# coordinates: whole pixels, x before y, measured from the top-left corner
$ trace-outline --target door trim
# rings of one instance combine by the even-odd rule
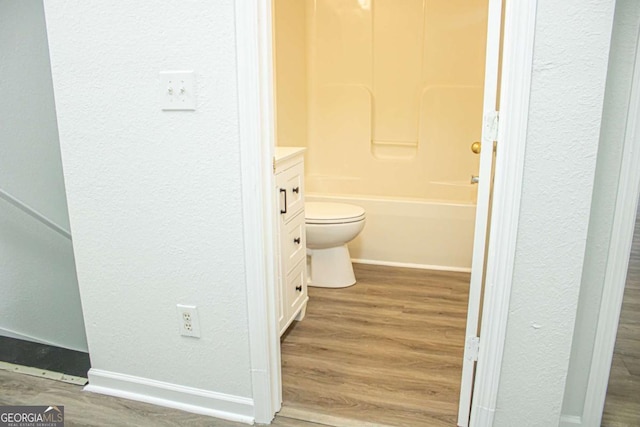
[[[272,64],[272,31],[271,24],[272,0],[257,1],[238,0],[235,7],[239,103],[238,110],[239,118],[244,235],[252,389],[256,423],[269,423],[281,406],[280,340],[277,332],[276,305],[275,232],[272,165],[274,146],[274,102]],[[494,209],[491,223],[502,226],[492,226],[492,237],[496,243],[489,245],[493,260],[487,273],[497,281],[485,291],[485,307],[494,300],[500,302],[501,312],[486,310],[483,316],[483,331],[477,370],[482,379],[474,388],[474,406],[480,406],[474,411],[472,406],[472,426],[490,426],[495,408],[503,347],[506,332],[507,306],[509,301],[518,217],[528,110],[536,0],[523,1],[506,1],[505,41],[511,47],[503,53],[503,73],[501,88],[501,114],[499,139],[505,148],[498,158],[502,169],[496,169],[495,187],[499,194],[494,194]],[[500,350],[500,356],[487,351],[494,342]],[[474,412],[478,413],[475,423]]]
[[[247,298],[247,311],[254,422],[269,424],[281,406],[281,374],[280,345],[277,317],[276,290],[277,270],[275,264],[275,205],[272,195],[275,183],[272,167],[274,147],[274,107],[272,55],[271,0],[260,1],[238,0],[235,4],[235,21],[236,27],[238,104],[244,239],[244,249]]]
[[[473,393],[470,426],[492,426],[494,420],[506,333],[518,228],[529,106],[537,0],[524,1],[507,1],[505,13],[499,125],[498,133],[499,149],[496,158],[492,214],[488,248],[480,346]]]
[[[475,218],[473,236],[472,262],[469,286],[465,335],[465,343],[461,376],[457,422],[458,426],[467,427],[469,423],[477,362],[479,333],[484,279],[489,254],[487,248],[490,226],[492,190],[492,171],[494,167],[494,142],[497,138],[496,129],[498,118],[497,108],[500,84],[500,59],[502,48],[503,0],[488,0],[488,6],[483,93],[481,141],[485,149],[480,151]]]
[[[640,117],[640,34],[636,41],[636,54],[629,106],[627,114],[627,121],[616,203],[604,281],[604,288],[601,302],[591,365],[585,398],[584,410],[580,421],[582,425],[601,425],[608,383],[615,345],[625,286],[640,191]]]

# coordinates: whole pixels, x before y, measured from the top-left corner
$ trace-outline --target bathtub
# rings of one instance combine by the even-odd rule
[[[415,268],[469,272],[471,266],[475,212],[475,205],[442,201],[341,195],[309,194],[305,195],[307,201],[350,203],[362,206],[366,211],[366,224],[362,233],[348,245],[353,262]]]

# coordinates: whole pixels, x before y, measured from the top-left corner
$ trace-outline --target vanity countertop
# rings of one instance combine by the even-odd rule
[[[277,164],[291,158],[301,154],[307,149],[304,147],[288,147],[276,146],[274,153],[274,159],[276,164]]]

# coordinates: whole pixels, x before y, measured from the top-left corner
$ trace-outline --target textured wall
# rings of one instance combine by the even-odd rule
[[[557,426],[560,416],[583,266],[598,145],[614,5],[614,1],[576,0],[562,1],[540,0],[537,15],[527,141],[517,248],[504,357],[494,426]]]
[[[582,414],[591,361],[601,299],[612,227],[629,101],[635,58],[637,36],[640,25],[640,2],[633,0],[617,0],[616,7],[608,70],[603,114],[591,212],[576,324],[571,353],[571,358],[563,405],[563,414],[578,416]]]
[[[229,0],[109,2],[59,1],[45,1],[46,14],[61,145],[78,274],[93,368],[245,397],[251,395],[245,275],[244,271],[235,49],[234,2]],[[197,111],[160,111],[158,71],[194,69],[197,82]],[[200,318],[201,340],[179,336],[175,304],[197,304]]]
[[[60,153],[43,6],[41,0],[10,1],[0,0],[0,109],[0,187],[68,230],[69,225]],[[71,242],[5,201],[0,201],[0,334],[86,351],[87,347]]]

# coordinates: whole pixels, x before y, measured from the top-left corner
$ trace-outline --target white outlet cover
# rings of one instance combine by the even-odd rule
[[[180,335],[193,337],[200,338],[200,331],[198,315],[196,306],[177,304],[177,315],[179,331]],[[185,318],[190,316],[190,322]]]
[[[159,89],[161,108],[163,110],[196,110],[195,75],[194,71],[162,71],[160,74],[160,84]]]

